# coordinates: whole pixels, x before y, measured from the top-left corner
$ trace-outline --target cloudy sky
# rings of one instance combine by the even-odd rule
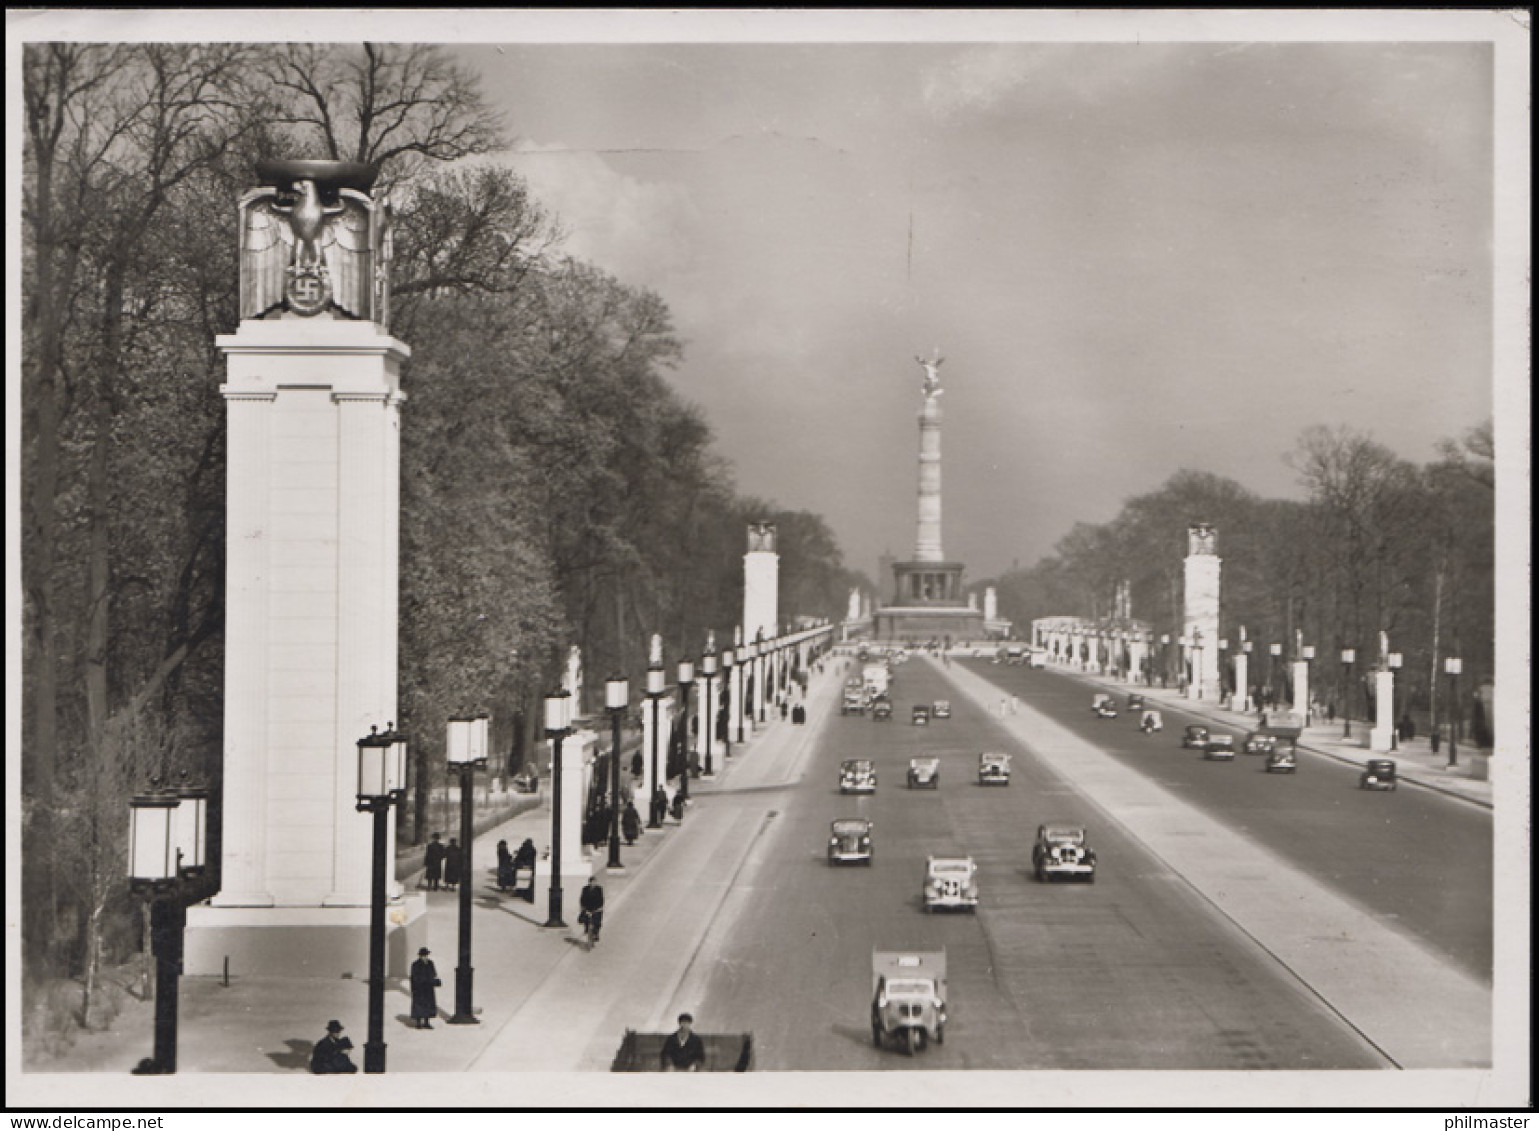
[[[1479,43],[1010,43],[472,45],[458,48],[519,137],[509,161],[566,222],[569,250],[664,296],[689,347],[675,384],[708,415],[743,491],[827,515],[852,564],[875,576],[878,553],[913,549],[918,353],[943,352],[945,547],[977,577],[1042,556],[1075,521],[1102,521],[1183,466],[1212,470],[1272,496],[1298,494],[1283,456],[1309,424],[1351,424],[1415,461],[1491,413],[1492,47]]]
[[[665,298],[688,351],[674,384],[707,415],[743,492],[826,515],[853,565],[876,578],[878,554],[913,550],[918,354],[944,353],[944,547],[976,579],[1039,558],[1077,521],[1101,522],[1184,466],[1210,470],[1270,496],[1299,494],[1284,456],[1309,424],[1351,425],[1417,462],[1492,413],[1493,134],[1512,141],[1493,127],[1493,76],[1509,75],[1502,35],[1527,36],[1504,13],[675,12],[470,12],[373,12],[371,38],[445,43],[477,73],[518,140],[506,160],[566,224],[569,251]],[[233,13],[131,12],[50,15],[92,38],[252,38],[272,25]],[[297,38],[356,42],[363,29],[354,13],[314,10],[282,26]]]

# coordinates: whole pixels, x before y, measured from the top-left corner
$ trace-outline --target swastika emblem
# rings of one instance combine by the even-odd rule
[[[331,299],[331,287],[323,267],[291,268],[287,292],[288,305],[296,313],[307,316],[317,314],[326,309]]]

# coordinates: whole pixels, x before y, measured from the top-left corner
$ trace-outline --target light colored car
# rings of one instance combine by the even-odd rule
[[[1033,862],[1036,878],[1043,882],[1060,879],[1081,880],[1094,883],[1096,863],[1095,853],[1087,847],[1085,830],[1082,826],[1062,825],[1044,825],[1039,827],[1036,844],[1033,849]]]
[[[870,864],[872,857],[872,822],[863,818],[835,819],[831,824],[828,857],[830,863],[860,862]]]
[[[1252,732],[1245,737],[1242,746],[1243,752],[1248,755],[1268,755],[1277,749],[1277,740],[1275,736],[1256,732]]]
[[[985,752],[979,756],[978,780],[981,785],[1008,785],[1010,780],[1011,760],[1009,753]]]
[[[1236,753],[1235,739],[1232,735],[1210,733],[1203,748],[1205,758],[1211,760],[1233,760]]]
[[[1297,763],[1296,754],[1292,746],[1276,745],[1268,755],[1265,766],[1265,770],[1270,773],[1294,773],[1297,769]]]
[[[910,759],[908,773],[908,784],[910,788],[924,788],[937,789],[940,760],[936,757],[915,757]]]
[[[855,759],[842,762],[840,772],[840,793],[875,793],[877,778],[873,763],[867,759]]]
[[[974,910],[978,902],[978,889],[976,881],[976,864],[970,856],[928,856],[924,884],[924,904],[927,912],[937,908]]]
[[[950,701],[942,699],[934,702],[932,713],[933,719],[947,719],[951,718],[952,711]]]
[[[924,1050],[928,1042],[943,1043],[946,1017],[946,952],[942,950],[925,952],[873,952],[873,994],[871,1021],[873,1045],[881,1049],[887,1041],[898,1044],[911,1055]]]

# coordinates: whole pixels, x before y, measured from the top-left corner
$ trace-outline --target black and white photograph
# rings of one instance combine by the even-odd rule
[[[879,1109],[1525,1111],[1531,1108],[1530,480],[1531,14],[1529,10],[7,9],[6,1107],[36,1111]]]

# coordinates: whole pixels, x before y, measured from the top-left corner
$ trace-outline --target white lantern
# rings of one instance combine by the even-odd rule
[[[176,842],[174,832],[175,814],[181,799],[175,794],[164,790],[136,796],[130,800],[129,878],[133,887],[139,889],[166,886],[177,877]]]
[[[610,710],[624,710],[628,705],[628,680],[621,676],[610,677],[606,682],[606,707]]]
[[[545,729],[548,738],[559,734],[563,735],[570,729],[571,695],[567,690],[561,689],[546,696],[544,701],[545,709]]]
[[[206,833],[208,790],[183,785],[177,788],[176,795],[180,802],[174,811],[174,850],[178,859],[180,872],[185,875],[201,875],[206,867]]]
[[[663,665],[659,662],[646,669],[646,693],[649,697],[656,698],[664,694],[666,689],[666,677]]]
[[[357,800],[362,811],[368,809],[372,803],[388,798],[391,792],[392,760],[394,738],[388,734],[378,734],[376,728],[371,728],[371,733],[357,741],[358,757]]]

